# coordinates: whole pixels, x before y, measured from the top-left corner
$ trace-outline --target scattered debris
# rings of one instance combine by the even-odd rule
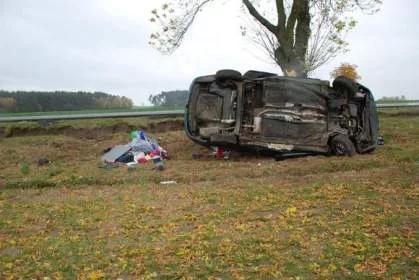
[[[231,152],[224,149],[225,148],[219,147],[215,147],[214,149],[214,153],[213,153],[216,159],[224,159],[226,160],[230,158],[230,156]]]
[[[177,184],[177,182],[175,181],[163,181],[159,183],[162,185],[166,185]]]
[[[119,159],[127,153],[128,153],[130,149],[131,149],[129,145],[117,145],[107,151],[102,157],[102,161],[108,163],[121,162],[123,162],[117,159]]]
[[[40,158],[37,163],[39,165],[37,166],[42,166],[47,165],[51,163],[47,158]]]
[[[385,143],[384,138],[381,136],[379,136],[377,142],[378,145],[384,145]]]
[[[161,171],[164,170],[164,165],[163,160],[167,159],[168,155],[167,151],[160,147],[158,143],[153,139],[148,137],[144,131],[132,131],[130,134],[131,138],[131,142],[127,144],[123,145],[117,145],[112,148],[104,149],[101,159],[105,164],[121,163],[126,164],[130,170],[134,169],[138,164],[144,164],[151,160],[155,164],[153,169]]]

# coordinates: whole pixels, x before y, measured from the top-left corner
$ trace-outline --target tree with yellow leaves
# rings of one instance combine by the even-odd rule
[[[354,81],[357,81],[361,79],[361,77],[358,73],[357,70],[358,66],[354,64],[346,63],[342,63],[339,67],[335,68],[331,73],[331,77],[334,79],[340,76],[344,76]]]

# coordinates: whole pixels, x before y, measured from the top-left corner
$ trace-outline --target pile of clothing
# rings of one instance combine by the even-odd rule
[[[101,158],[104,163],[110,164],[117,163],[121,163],[125,164],[129,166],[134,166],[138,164],[144,164],[150,161],[154,163],[156,169],[163,170],[164,168],[163,160],[167,159],[168,155],[167,151],[162,148],[157,142],[157,141],[147,136],[147,134],[143,131],[132,131],[131,134],[131,142],[127,144],[123,145],[117,145],[111,148],[105,150]]]

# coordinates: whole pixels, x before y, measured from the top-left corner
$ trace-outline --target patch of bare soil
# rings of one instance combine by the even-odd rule
[[[157,122],[150,122],[145,128],[148,132],[155,133],[167,132],[171,131],[182,130],[183,128],[183,120],[168,120]]]
[[[161,133],[171,131],[183,130],[183,121],[178,119],[174,120],[155,121],[142,125],[120,124],[110,125],[112,126],[77,128],[71,126],[53,127],[21,127],[17,126],[6,129],[4,128],[0,128],[0,137],[30,136],[41,135],[63,135],[83,139],[96,139],[100,140],[108,138],[115,133],[126,133],[135,130],[145,130],[152,133]]]

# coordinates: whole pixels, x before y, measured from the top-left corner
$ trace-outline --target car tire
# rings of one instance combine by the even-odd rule
[[[243,76],[244,79],[252,80],[262,78],[264,78],[278,76],[277,74],[273,73],[258,71],[252,70],[248,70]]]
[[[334,155],[341,156],[353,156],[356,154],[356,150],[354,145],[350,139],[345,135],[341,134],[337,135],[337,136],[333,137],[331,141],[330,142],[330,147],[331,151]]]
[[[228,69],[224,70],[218,70],[215,76],[216,80],[222,80],[220,81],[229,80],[242,80],[242,76],[241,73],[235,70],[230,70]]]
[[[348,90],[350,94],[354,94],[358,91],[358,87],[356,83],[352,80],[344,76],[338,76],[333,82],[333,88],[338,91],[347,90]]]

